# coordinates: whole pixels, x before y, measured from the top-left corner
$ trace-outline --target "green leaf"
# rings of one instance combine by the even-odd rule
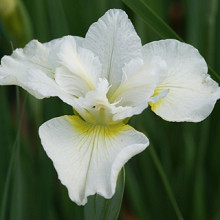
[[[14,190],[13,195],[13,199],[10,205],[14,208],[15,211],[11,213],[12,216],[16,216],[16,219],[22,219],[22,208],[21,210],[22,204],[22,185],[21,183],[22,179],[20,167],[20,140],[21,124],[23,119],[25,108],[27,98],[27,94],[26,94],[23,105],[21,111],[21,115],[20,117],[19,110],[20,109],[19,92],[18,87],[16,87],[16,93],[17,115],[17,132],[16,137],[14,143],[12,147],[12,152],[11,156],[7,173],[6,181],[5,182],[3,195],[0,210],[0,220],[4,220],[6,219],[9,200],[10,188],[11,183],[13,178],[14,182],[13,183]],[[16,215],[13,214],[16,213]]]
[[[151,147],[149,149],[150,154],[153,161],[157,170],[158,171],[164,185],[165,189],[167,193],[171,203],[177,216],[177,218],[178,220],[182,220],[184,219],[181,212],[171,187],[169,183],[168,179],[161,164],[156,152],[151,143]]]
[[[176,34],[175,31],[172,30],[167,23],[162,20],[147,4],[148,3],[143,2],[140,0],[121,0],[129,7],[138,15],[155,31],[163,38],[173,38],[183,41],[181,37]]]
[[[125,179],[125,174],[124,167],[119,174],[117,182],[116,191],[114,195],[111,199],[105,199],[97,194],[89,197],[88,202],[85,206],[84,209],[84,219],[87,220],[92,220],[90,219],[99,220],[117,220],[120,210],[124,191]]]
[[[48,13],[50,24],[52,34],[53,38],[56,37],[63,37],[61,36],[66,35],[69,33],[68,26],[65,13],[64,10],[62,1],[58,0],[50,1],[52,0],[47,0],[48,9]]]

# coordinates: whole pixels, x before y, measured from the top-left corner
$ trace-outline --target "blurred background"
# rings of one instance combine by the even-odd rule
[[[220,220],[220,101],[212,113],[205,121],[198,123],[170,123],[162,120],[148,109],[141,115],[133,117],[129,123],[138,130],[146,133],[150,140],[151,144],[144,152],[130,160],[125,166],[126,174],[125,192],[119,219],[124,220],[167,220],[178,219],[174,203],[178,205],[185,220]],[[72,114],[72,109],[57,98],[37,100],[29,95],[24,91],[13,86],[0,87],[0,216],[1,220],[64,220],[83,219],[83,208],[76,205],[69,199],[66,188],[59,181],[52,163],[45,153],[40,143],[38,129],[43,122],[52,118],[66,114]],[[144,44],[148,42],[161,39],[161,37],[127,6],[121,0],[0,0],[0,57],[11,54],[13,49],[24,46],[27,42],[34,38],[44,42],[67,35],[75,35],[84,37],[90,25],[111,8],[121,8],[127,12]],[[186,41],[196,47],[215,71],[220,75],[220,3],[216,0],[140,0],[146,3]],[[177,202],[173,202],[166,185],[163,174],[165,174]],[[157,168],[161,164],[164,172]]]

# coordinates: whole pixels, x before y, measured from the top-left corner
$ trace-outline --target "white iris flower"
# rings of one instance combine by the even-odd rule
[[[206,118],[211,112],[215,104],[216,100],[220,98],[220,90],[217,83],[211,79],[207,72],[207,64],[195,48],[187,44],[174,40],[163,40],[150,43],[143,46],[132,24],[123,10],[110,10],[90,27],[85,38],[68,36],[43,44],[34,39],[26,45],[24,49],[16,49],[11,56],[4,56],[1,61],[0,72],[0,85],[17,85],[22,87],[38,99],[53,96],[57,96],[66,103],[72,106],[76,114],[72,116],[67,115],[49,120],[40,127],[39,133],[44,149],[53,162],[60,180],[67,188],[71,199],[79,205],[85,205],[88,196],[97,193],[106,198],[111,198],[114,194],[119,171],[130,158],[144,150],[149,144],[147,137],[130,126],[125,124],[126,119],[134,115],[140,114],[149,104],[154,112],[165,120],[172,121],[187,121],[198,122]]]

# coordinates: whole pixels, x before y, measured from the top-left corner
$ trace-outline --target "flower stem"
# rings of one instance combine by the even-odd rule
[[[25,97],[24,102],[22,107],[21,116],[19,117],[20,114],[19,113],[20,104],[19,97],[19,91],[17,87],[16,89],[16,96],[17,114],[17,130],[16,137],[14,143],[12,147],[12,152],[11,156],[7,173],[6,181],[5,182],[3,196],[1,205],[0,210],[0,220],[5,220],[6,218],[6,212],[8,200],[9,188],[11,180],[13,169],[14,169],[16,164],[18,161],[19,152],[20,144],[20,135],[21,123],[23,118],[25,107],[26,102],[27,98],[27,94]]]
[[[173,207],[178,219],[179,220],[184,220],[184,219],[178,205],[174,195],[173,193],[170,185],[166,175],[160,161],[154,148],[151,143],[151,146],[149,147],[149,151],[152,159],[156,167],[157,171],[158,171],[164,185],[166,191]]]
[[[216,20],[218,5],[218,1],[216,0],[211,0],[209,4],[210,9],[209,10],[208,25],[208,40],[207,55],[207,59],[208,63],[212,66],[214,65],[215,40],[215,31]]]

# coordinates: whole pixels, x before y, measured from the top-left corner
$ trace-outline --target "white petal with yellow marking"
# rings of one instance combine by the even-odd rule
[[[124,66],[123,71],[123,75],[121,83],[119,87],[109,95],[111,101],[115,102],[119,101],[119,105],[124,106],[138,106],[146,104],[145,108],[147,107],[147,103],[149,99],[153,94],[158,81],[158,77],[162,72],[166,72],[166,63],[162,60],[155,56],[154,58],[144,62],[142,59],[134,59]]]
[[[170,121],[188,121],[197,122],[206,118],[212,111],[217,99],[220,97],[220,92],[218,84],[213,80],[210,77],[207,73],[208,70],[206,62],[196,49],[192,46],[175,40],[162,40],[154,42],[145,45],[143,51],[144,59],[151,59],[152,56],[158,56],[166,62],[168,70],[166,75],[162,77],[155,90],[154,95],[155,96],[161,93],[166,94],[165,97],[161,97],[157,103],[150,102],[151,109],[158,115],[164,119]]]
[[[133,156],[144,150],[149,144],[148,139],[141,133],[129,126],[121,123],[116,125],[106,126],[89,124],[76,116],[62,116],[64,117],[55,118],[45,123],[40,127],[39,132],[43,147],[53,162],[58,174],[60,180],[67,188],[71,199],[79,205],[84,205],[87,201],[87,197],[96,193],[106,198],[111,198],[115,191],[116,183],[118,174],[126,162]]]

